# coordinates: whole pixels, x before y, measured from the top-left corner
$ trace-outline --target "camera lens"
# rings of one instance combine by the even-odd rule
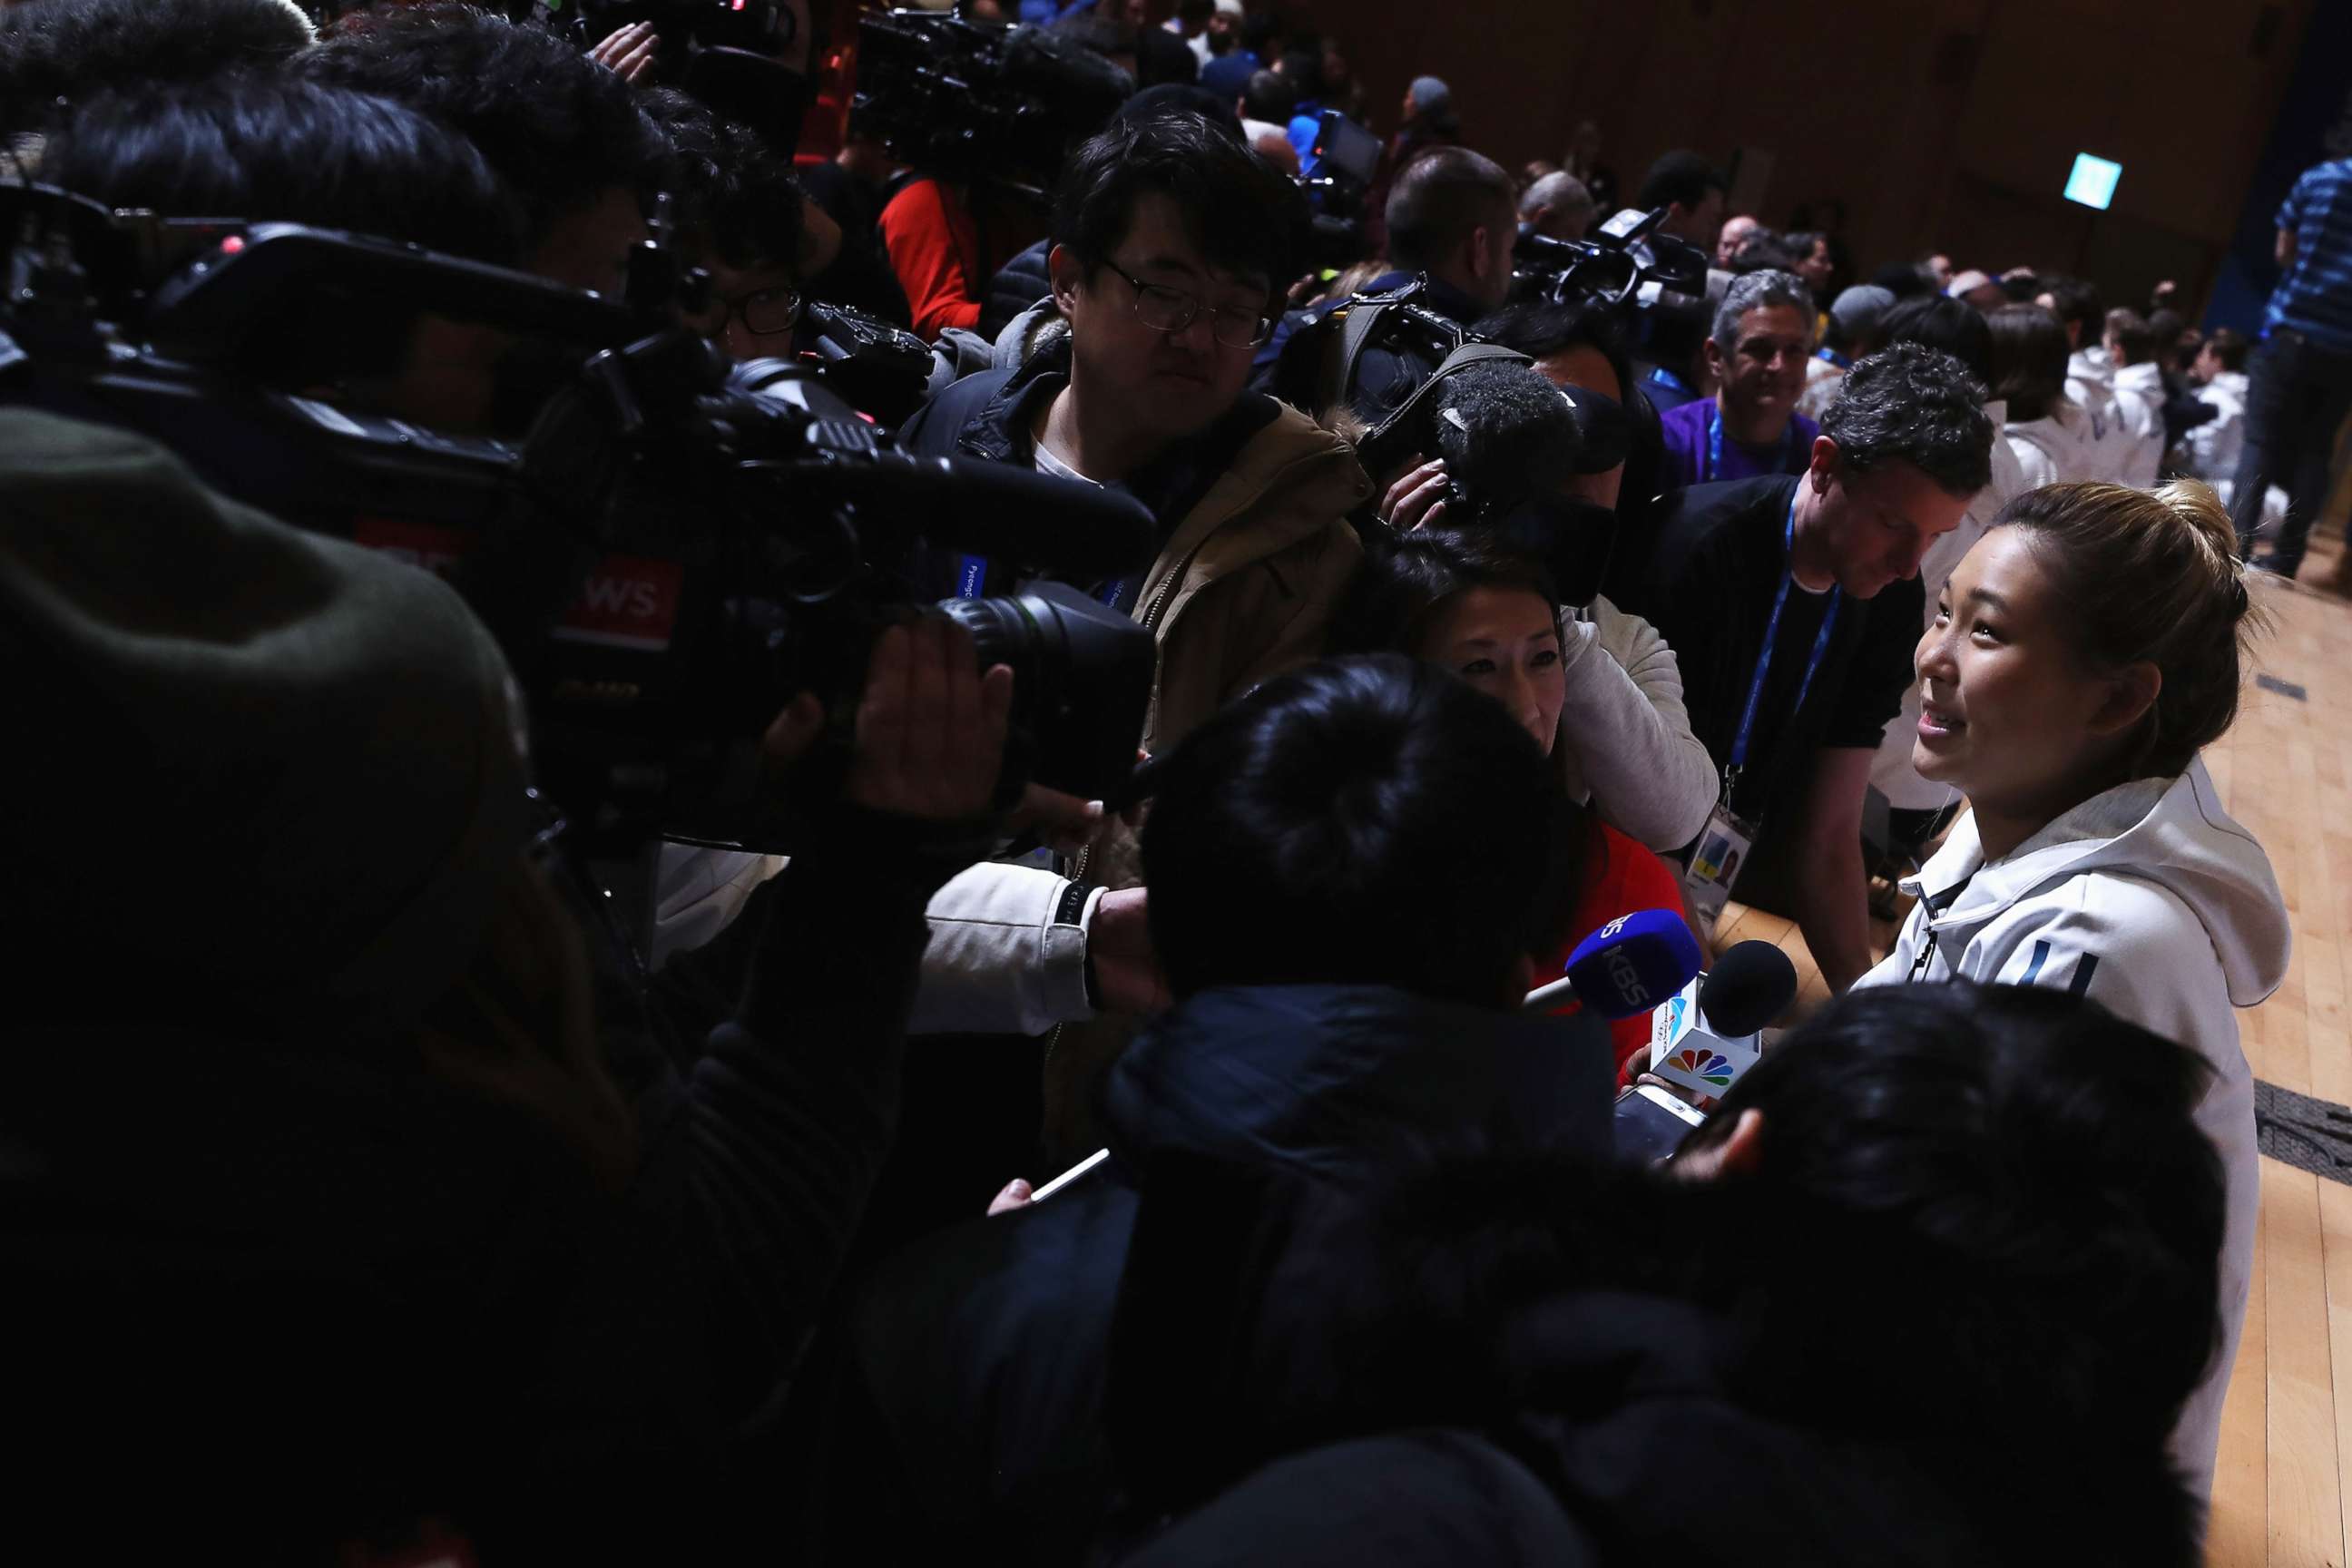
[[[942,601],[940,609],[971,633],[982,669],[1001,662],[1013,670],[1015,687],[1007,755],[1022,760],[1034,783],[1086,799],[1108,798],[1131,773],[1156,665],[1155,643],[1150,632],[1127,616],[1063,584],[1039,582],[1013,595]]]

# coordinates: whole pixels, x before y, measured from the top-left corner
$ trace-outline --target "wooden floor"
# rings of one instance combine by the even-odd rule
[[[2306,690],[2306,700],[2250,687],[2236,727],[2206,758],[2229,810],[2266,847],[2294,922],[2294,958],[2284,987],[2263,1005],[2241,1015],[2242,1042],[2256,1078],[2339,1103],[2352,1103],[2352,1018],[2346,999],[2352,962],[2345,933],[2352,932],[2352,602],[2318,588],[2268,584],[2256,595],[2276,619],[2255,668]],[[2263,1159],[2261,1228],[2248,1317],[2225,1413],[2208,1555],[2213,1568],[2343,1568],[2352,1547],[2352,1188]],[[1800,1010],[1828,994],[1790,922],[1732,906],[1717,942],[1766,939],[1789,950],[1801,978]],[[2315,584],[2334,575],[2338,543],[2315,540],[2301,578]]]

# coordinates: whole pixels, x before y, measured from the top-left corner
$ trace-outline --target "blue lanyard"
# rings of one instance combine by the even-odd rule
[[[1702,476],[1702,480],[1714,481],[1720,474],[1724,437],[1719,408],[1711,403],[1708,409],[1708,439],[1706,467]],[[1793,430],[1793,415],[1778,442],[1770,467],[1765,471],[1772,473],[1785,472]]]
[[[983,595],[990,562],[986,556],[967,553],[959,557],[955,592],[951,596],[963,599],[978,598]],[[1129,585],[1129,579],[1122,577],[1105,583],[1094,590],[1092,595],[1108,607],[1118,609]]]
[[[1831,348],[1824,347],[1817,352],[1817,358],[1842,370],[1851,370],[1853,363],[1851,358]]]
[[[1652,368],[1649,378],[1654,382],[1683,394],[1686,396],[1696,398],[1696,393],[1685,381],[1663,366]]]
[[[1727,802],[1746,763],[1754,723],[1765,689],[1780,619],[1793,577],[1792,563],[1786,565],[1772,606],[1749,691],[1732,745],[1729,766],[1726,769],[1725,797]],[[1802,709],[1811,681],[1822,664],[1835,626],[1842,600],[1842,590],[1832,588],[1829,604],[1812,647],[1791,711],[1792,717]],[[1795,510],[1798,490],[1792,489],[1784,537],[1784,554],[1792,555]]]

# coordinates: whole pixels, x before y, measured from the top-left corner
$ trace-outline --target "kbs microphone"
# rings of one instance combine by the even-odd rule
[[[1769,942],[1748,940],[1727,949],[1711,972],[1696,979],[1654,1014],[1652,1071],[1664,1079],[1705,1096],[1720,1097],[1761,1055],[1760,1031],[1793,1002],[1799,983],[1792,964],[1785,953]]]
[[[1655,1008],[1697,975],[1704,959],[1696,941],[1679,912],[1649,909],[1616,918],[1587,937],[1571,953],[1565,966],[1565,977],[1529,993],[1523,1005],[1526,1011],[1543,1011],[1572,999],[1607,1019],[1620,1019]]]

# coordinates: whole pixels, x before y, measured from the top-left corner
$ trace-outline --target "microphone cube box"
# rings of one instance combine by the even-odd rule
[[[1653,1014],[1651,1071],[1663,1080],[1710,1099],[1720,1097],[1761,1056],[1762,1034],[1727,1038],[1713,1032],[1702,1018],[1698,993],[1703,977],[1695,978]]]

